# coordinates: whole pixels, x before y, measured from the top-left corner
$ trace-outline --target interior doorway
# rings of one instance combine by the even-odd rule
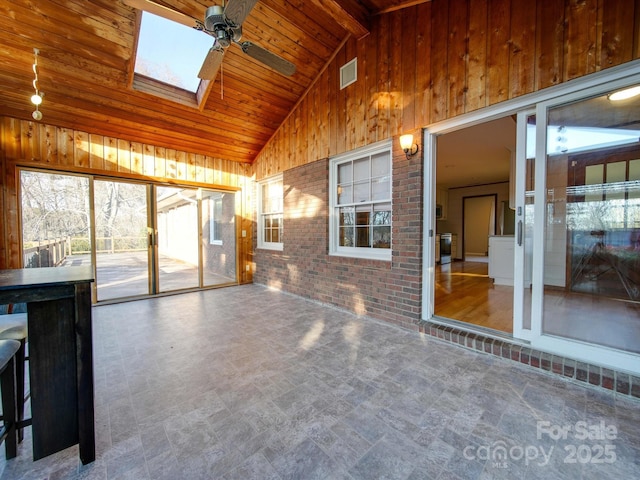
[[[463,260],[488,263],[489,245],[489,237],[496,234],[496,212],[497,194],[467,197],[463,197]]]

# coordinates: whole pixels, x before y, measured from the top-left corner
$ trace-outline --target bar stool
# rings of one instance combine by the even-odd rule
[[[18,422],[24,421],[25,386],[26,356],[26,343],[28,336],[27,317],[25,304],[0,305],[0,340],[15,340],[19,342],[20,346],[16,356],[16,395],[18,399],[23,399],[18,404]],[[19,429],[18,438],[21,443],[24,435],[23,429]]]
[[[6,458],[9,459],[16,457],[17,453],[17,416],[18,404],[15,385],[16,383],[16,354],[20,347],[20,342],[16,340],[0,340],[0,392],[2,399],[2,414],[3,425],[0,434],[0,442],[5,441]]]

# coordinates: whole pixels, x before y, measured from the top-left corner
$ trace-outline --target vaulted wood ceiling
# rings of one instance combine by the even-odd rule
[[[32,94],[34,47],[39,50],[38,64],[39,88],[45,95],[41,109],[44,123],[132,141],[172,148],[240,162],[251,162],[350,34],[358,38],[368,35],[371,16],[427,1],[420,0],[259,0],[243,24],[243,37],[283,57],[296,65],[298,71],[291,77],[283,76],[249,57],[233,45],[225,54],[222,75],[217,76],[204,103],[199,107],[195,101],[190,105],[162,98],[134,87],[133,73],[139,12],[120,0],[3,0],[0,6],[0,114],[22,119],[30,119],[34,108],[29,99]],[[164,4],[194,18],[202,18],[207,7],[215,4],[222,5],[222,0],[161,0]]]

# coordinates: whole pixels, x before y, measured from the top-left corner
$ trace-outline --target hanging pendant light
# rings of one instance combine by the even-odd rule
[[[39,90],[38,85],[38,58],[39,50],[36,48],[34,48],[34,61],[33,65],[34,79],[32,83],[34,88],[35,92],[31,97],[31,102],[36,106],[35,111],[32,112],[32,117],[37,121],[41,120],[43,116],[41,111],[39,109],[39,105],[42,104],[44,93]]]

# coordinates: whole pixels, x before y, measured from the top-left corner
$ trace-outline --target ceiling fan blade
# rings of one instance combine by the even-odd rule
[[[198,21],[194,18],[155,2],[150,0],[122,0],[125,4],[137,9],[144,11],[190,27],[195,27],[198,25]]]
[[[244,21],[257,2],[257,0],[229,0],[224,9],[224,15],[227,21],[236,26],[240,26]]]
[[[198,74],[198,78],[208,80],[214,80],[216,77],[221,65],[223,58],[224,54],[224,50],[222,48],[218,48],[212,47],[209,51]]]
[[[244,53],[283,74],[289,76],[293,75],[296,70],[296,66],[292,63],[279,56],[264,49],[248,41],[246,41],[239,44]]]

